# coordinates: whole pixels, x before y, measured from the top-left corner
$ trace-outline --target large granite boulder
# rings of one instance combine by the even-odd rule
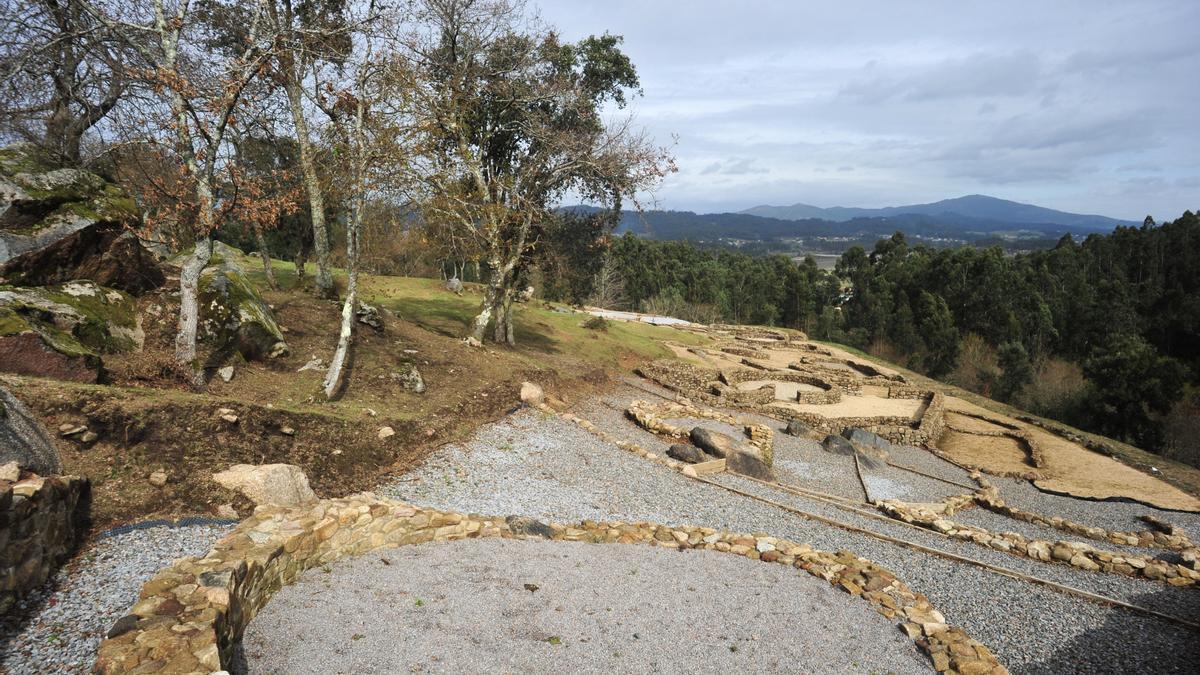
[[[16,462],[19,467],[43,476],[56,475],[62,472],[61,460],[57,449],[38,419],[31,414],[26,407],[5,388],[0,385],[0,465]]]
[[[0,286],[0,370],[22,374],[85,382],[103,382],[104,370],[101,355],[133,351],[142,348],[144,336],[133,298],[121,291],[105,288],[89,281],[79,281],[53,286],[30,288]]]
[[[72,233],[45,247],[18,255],[0,267],[0,280],[16,285],[31,286],[55,284],[78,279],[88,279],[100,285],[138,295],[162,286],[165,282],[165,275],[157,260],[143,245],[135,234],[114,223],[99,222],[94,225]]]
[[[848,440],[859,445],[873,447],[885,450],[891,449],[891,442],[875,433],[856,427],[848,427],[842,431],[842,436]]]
[[[288,347],[271,309],[251,283],[240,263],[245,256],[235,248],[219,243],[214,246],[214,253],[209,265],[202,271],[199,283],[199,300],[202,338],[213,343],[217,350],[235,349],[247,360],[282,357],[288,353]]]
[[[43,248],[70,234],[103,222],[118,223],[137,218],[136,204],[118,188],[94,173],[79,169],[54,167],[31,144],[18,143],[0,150],[0,263],[23,253]]]
[[[770,465],[750,446],[744,444],[730,451],[726,458],[726,471],[749,476],[763,481],[774,482],[776,477]]]
[[[307,478],[302,469],[294,465],[284,464],[249,465],[240,464],[213,475],[214,481],[227,488],[241,492],[256,504],[272,504],[289,506],[315,501],[317,497],[310,487]]]
[[[705,453],[695,446],[686,444],[674,444],[669,447],[666,453],[668,457],[683,462],[690,464],[694,464],[706,461],[710,459]]]
[[[690,433],[690,438],[692,442],[706,453],[717,458],[727,458],[728,454],[733,451],[736,441],[728,435],[699,426],[695,426]]]

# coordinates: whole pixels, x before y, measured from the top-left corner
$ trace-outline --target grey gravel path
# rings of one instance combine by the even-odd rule
[[[250,625],[242,642],[246,672],[257,674],[432,672],[436,673],[787,672],[858,673],[931,673],[930,663],[890,621],[821,580],[796,570],[709,551],[678,552],[649,546],[535,541],[470,540],[403,548],[339,561],[328,573],[316,568],[279,592]]]
[[[218,538],[229,531],[230,526],[206,526],[172,527],[162,526],[133,531],[100,540],[60,570],[41,592],[27,598],[0,620],[0,671],[15,674],[58,673],[83,673],[91,670],[98,644],[111,627],[137,600],[142,584],[161,568],[180,557],[205,554]]]
[[[419,504],[479,513],[517,513],[562,521],[584,519],[650,520],[663,523],[704,525],[745,532],[769,532],[829,550],[847,549],[889,567],[914,588],[925,593],[957,624],[992,648],[1016,672],[1061,672],[1064,668],[1081,672],[1192,672],[1200,653],[1200,644],[1190,632],[1172,624],[1105,607],[1034,585],[800,518],[771,507],[685,478],[606,444],[571,424],[540,413],[525,411],[482,429],[468,445],[444,447],[408,477],[383,491]],[[932,545],[1079,587],[1185,616],[1200,616],[1200,594],[1150,582],[1044,564],[905,528],[862,518],[863,526],[916,539],[925,536]],[[578,412],[614,435],[624,436],[650,447],[655,438],[607,407],[593,402]],[[814,502],[805,502],[803,508],[848,522],[858,522],[851,514]],[[1088,502],[1086,508],[1100,510],[1111,505]],[[624,391],[625,402],[641,393]]]

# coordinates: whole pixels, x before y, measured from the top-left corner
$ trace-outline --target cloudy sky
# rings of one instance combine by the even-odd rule
[[[1200,1],[920,1],[761,2],[728,0],[539,0],[542,18],[571,39],[606,31],[625,36],[625,49],[638,67],[645,94],[631,107],[639,122],[664,144],[678,136],[674,149],[680,169],[656,194],[661,208],[707,212],[744,209],[762,203],[876,207],[981,193],[1065,210],[1141,220],[1148,212],[1162,221],[1200,207],[1200,43],[1193,32],[1200,23]]]

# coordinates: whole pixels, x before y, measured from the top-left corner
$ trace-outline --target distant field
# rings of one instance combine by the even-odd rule
[[[819,269],[828,270],[833,270],[840,257],[839,254],[822,253],[812,252],[800,252],[793,256],[793,259],[799,262],[803,261],[807,256],[811,256],[817,264]]]

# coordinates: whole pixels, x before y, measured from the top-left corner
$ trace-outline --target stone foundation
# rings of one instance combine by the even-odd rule
[[[73,553],[81,536],[88,531],[90,484],[87,479],[73,476],[40,477],[28,473],[23,479],[13,483],[4,482],[0,498],[0,613],[5,613],[20,599],[46,582],[57,568]]]
[[[1006,673],[989,649],[955,627],[921,594],[913,591],[887,570],[845,551],[830,553],[779,538],[722,532],[709,528],[634,523],[586,521],[567,525],[547,525],[523,518],[497,518],[424,509],[366,494],[296,507],[262,506],[202,558],[183,558],[144,584],[139,601],[120,619],[100,646],[94,672],[108,674],[142,672],[206,673],[226,668],[247,624],[281,586],[292,583],[302,571],[351,555],[404,545],[487,537],[518,539],[540,536],[555,540],[611,544],[641,544],[677,549],[706,549],[799,568],[869,603],[882,615],[893,620],[929,655],[937,672]]]

